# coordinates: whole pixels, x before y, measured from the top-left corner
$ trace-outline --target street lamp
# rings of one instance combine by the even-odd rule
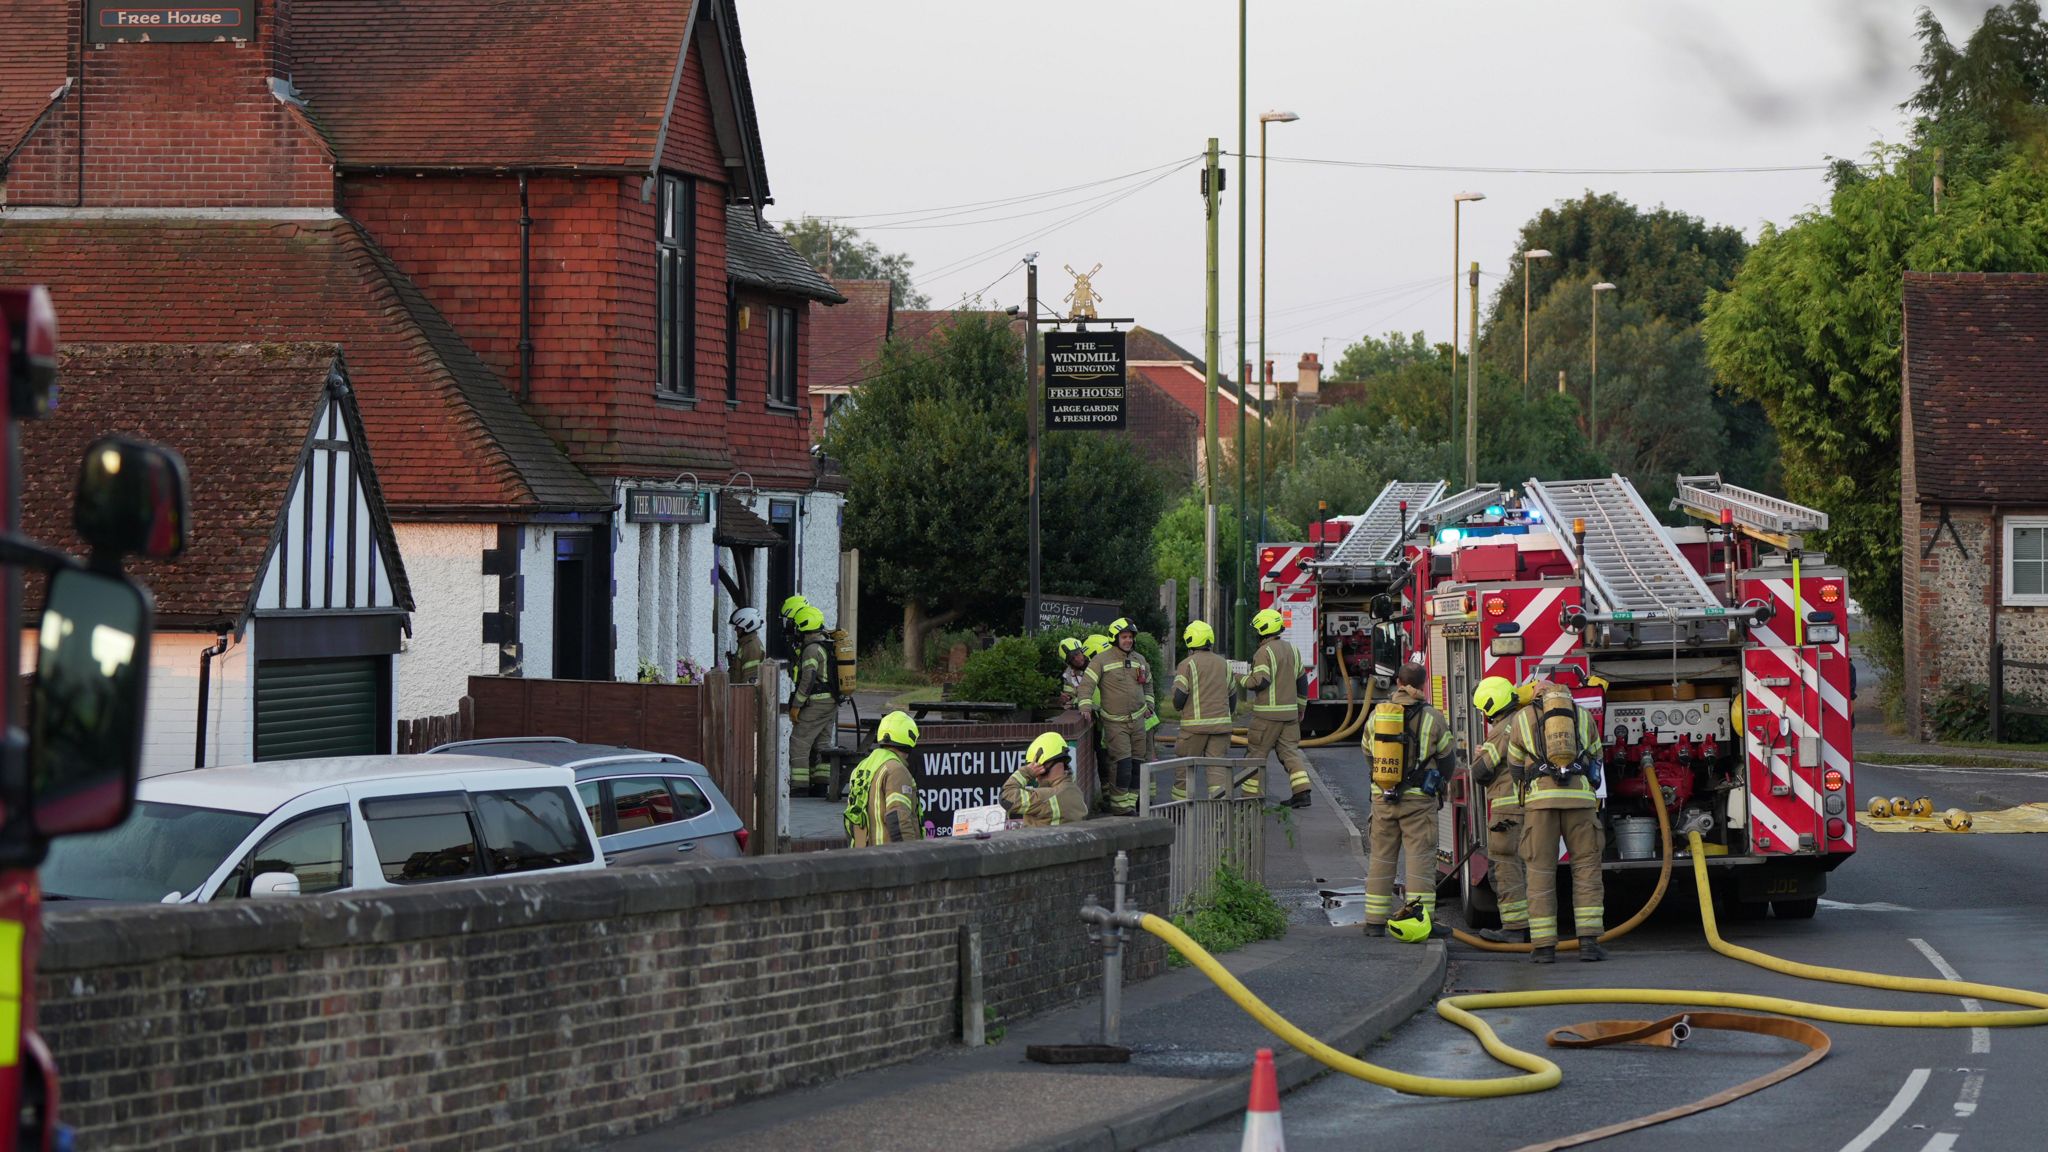
[[[1600,293],[1613,291],[1617,287],[1612,283],[1603,281],[1592,285],[1591,346],[1591,384],[1589,392],[1589,410],[1588,432],[1592,448],[1597,453],[1598,445],[1597,406],[1598,350],[1598,321]]]
[[[1259,539],[1264,540],[1268,510],[1266,486],[1267,460],[1267,430],[1272,414],[1270,377],[1265,373],[1266,357],[1267,217],[1266,200],[1267,178],[1267,126],[1271,123],[1289,123],[1299,120],[1299,115],[1289,111],[1268,111],[1259,116],[1261,166],[1259,234],[1259,260],[1261,272],[1259,284],[1258,313],[1258,359],[1261,381],[1260,395],[1262,419],[1259,431]]]
[[[1529,351],[1530,290],[1531,276],[1528,264],[1529,260],[1548,258],[1553,254],[1547,249],[1532,249],[1523,252],[1524,267],[1522,273],[1525,290],[1525,302],[1523,332],[1523,349],[1524,353],[1523,380],[1525,399],[1528,393],[1530,356]]]
[[[1463,203],[1484,200],[1486,194],[1477,192],[1461,192],[1454,195],[1454,265],[1453,288],[1453,338],[1451,342],[1451,383],[1450,428],[1455,437],[1457,426],[1459,382],[1457,373],[1459,342],[1460,292],[1462,272],[1460,252],[1461,230],[1461,211]]]

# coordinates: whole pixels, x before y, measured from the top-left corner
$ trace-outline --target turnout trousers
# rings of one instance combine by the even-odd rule
[[[1489,861],[1489,872],[1503,928],[1508,930],[1527,929],[1529,920],[1529,903],[1526,885],[1526,870],[1521,858],[1522,818],[1518,811],[1514,816],[1498,819],[1488,827],[1486,845]]]
[[[1601,870],[1602,838],[1596,808],[1533,808],[1524,810],[1521,846],[1525,868],[1531,944],[1539,947],[1556,944],[1558,936],[1558,909],[1556,883],[1560,837],[1570,853],[1576,936],[1599,936],[1604,930],[1604,883]]]
[[[1177,737],[1174,753],[1175,757],[1230,757],[1232,753],[1231,734],[1228,730],[1217,732],[1189,732],[1183,729]],[[1177,772],[1173,794],[1176,799],[1184,798],[1188,793],[1191,777],[1197,782],[1200,789],[1198,795],[1207,796],[1225,787],[1231,769],[1212,767],[1182,769]]]
[[[829,784],[831,769],[820,750],[833,743],[834,729],[838,712],[838,704],[828,700],[807,702],[802,705],[792,727],[789,748],[790,786],[792,795],[805,795],[809,790],[821,794]]]
[[[1420,900],[1433,919],[1436,900],[1436,848],[1438,803],[1433,797],[1416,795],[1390,800],[1383,795],[1374,795],[1369,818],[1369,857],[1365,888],[1365,924],[1384,925],[1394,912],[1393,892],[1397,863],[1404,866],[1407,899]]]
[[[1270,754],[1277,752],[1282,769],[1287,770],[1291,795],[1302,795],[1310,792],[1309,761],[1300,746],[1300,721],[1296,718],[1282,718],[1254,713],[1248,725],[1248,758],[1263,770]],[[1255,776],[1246,783],[1245,795],[1262,795],[1259,777]]]

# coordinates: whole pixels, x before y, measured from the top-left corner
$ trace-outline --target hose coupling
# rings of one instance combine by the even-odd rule
[[[1681,1046],[1688,1041],[1693,1031],[1689,1015],[1681,1017],[1672,1027],[1671,1032],[1672,1047],[1676,1048]]]

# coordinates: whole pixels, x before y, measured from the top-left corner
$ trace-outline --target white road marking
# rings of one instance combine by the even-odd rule
[[[1839,1152],[1864,1152],[1890,1131],[1917,1099],[1931,1076],[1931,1069],[1920,1068],[1912,1071],[1889,1105],[1856,1137],[1842,1147]]]
[[[1962,1089],[1955,1107],[1955,1112],[1958,1117],[1968,1117],[1974,1115],[1982,1089],[1984,1077],[1983,1072],[1971,1072],[1965,1078]]]
[[[1837,901],[1821,898],[1818,903],[1820,908],[1832,911],[1909,912],[1915,911],[1908,907],[1886,902],[1852,903]]]
[[[1944,1132],[1933,1135],[1922,1148],[1922,1152],[1951,1152],[1958,1138],[1957,1134]]]
[[[1962,976],[1934,948],[1923,939],[1910,937],[1909,942],[1926,957],[1944,979],[1961,982]],[[1990,1051],[1990,1032],[1988,1028],[1971,1028],[1971,1045],[1970,1050],[1972,1054],[1984,1054]],[[1983,1010],[1983,1004],[1975,998],[1962,997],[1960,1001],[1964,1008],[1974,1012]]]

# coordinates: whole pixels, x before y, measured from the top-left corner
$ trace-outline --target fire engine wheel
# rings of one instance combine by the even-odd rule
[[[1475,929],[1494,928],[1500,925],[1497,897],[1489,881],[1473,884],[1461,868],[1461,880],[1464,918],[1468,927]]]
[[[1819,898],[1804,898],[1802,899],[1780,900],[1771,902],[1772,914],[1779,919],[1811,919],[1816,915]]]

